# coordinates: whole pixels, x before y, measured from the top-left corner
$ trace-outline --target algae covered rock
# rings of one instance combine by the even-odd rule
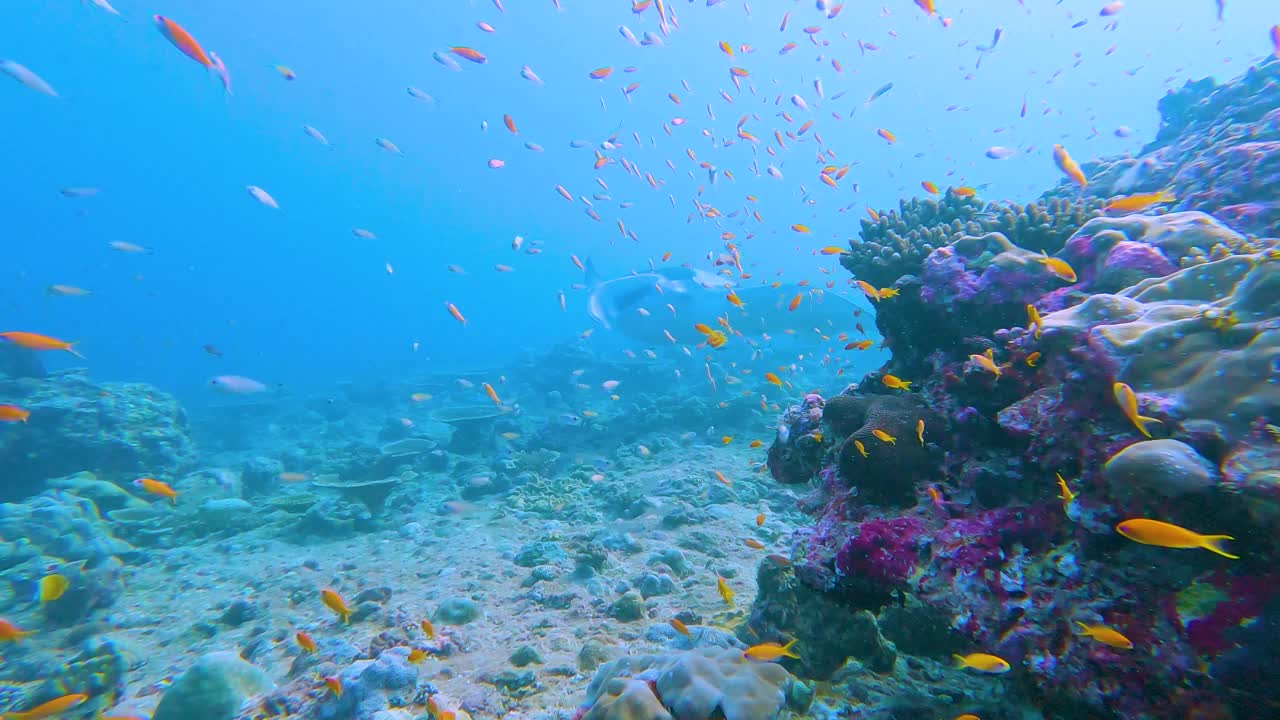
[[[466,598],[450,598],[442,602],[432,619],[437,622],[448,625],[464,625],[481,618],[482,612],[478,604]]]
[[[201,657],[164,692],[152,720],[231,720],[245,702],[254,696],[268,692],[275,687],[264,672],[232,652],[212,652]]]
[[[672,720],[673,716],[663,706],[646,682],[630,678],[611,678],[594,704],[584,716],[582,720]]]
[[[174,397],[146,384],[118,383],[94,383],[81,373],[72,371],[55,374],[41,381],[0,379],[0,396],[20,404],[32,412],[21,433],[0,433],[0,467],[6,468],[4,481],[0,486],[0,500],[17,499],[40,491],[46,478],[59,477],[85,469],[104,474],[151,474],[173,477],[195,461],[195,446],[189,435],[186,415]]]
[[[1103,467],[1103,475],[1114,492],[1122,496],[1140,497],[1152,493],[1166,497],[1174,497],[1203,491],[1212,488],[1217,478],[1217,469],[1187,444],[1174,439],[1157,439],[1138,442],[1128,446],[1110,458]]]
[[[795,693],[791,692],[795,681],[783,667],[775,663],[757,661],[746,658],[740,649],[708,647],[666,655],[643,655],[624,657],[602,665],[596,672],[587,688],[586,713],[592,717],[610,720],[633,720],[630,710],[640,712],[639,717],[659,718],[674,717],[683,720],[708,720],[719,717],[725,720],[773,720]],[[650,700],[639,690],[642,684],[655,699]]]
[[[417,670],[407,662],[407,649],[400,647],[384,651],[375,660],[357,660],[347,667],[338,675],[344,692],[338,697],[331,696],[317,708],[316,717],[320,720],[371,720],[378,713],[387,709],[389,698],[393,695],[401,697],[412,697],[417,683]]]

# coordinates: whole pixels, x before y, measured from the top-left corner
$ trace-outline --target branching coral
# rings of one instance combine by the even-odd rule
[[[1100,214],[1101,202],[1095,199],[1050,198],[1025,205],[1014,203],[983,203],[972,197],[964,197],[949,190],[941,200],[916,198],[900,202],[899,209],[879,214],[874,220],[862,220],[860,238],[851,241],[849,253],[841,258],[842,264],[858,278],[878,287],[891,285],[902,275],[919,274],[926,255],[966,234],[978,236],[999,231],[1022,247],[1036,251],[1057,252],[1067,238],[1089,219]]]

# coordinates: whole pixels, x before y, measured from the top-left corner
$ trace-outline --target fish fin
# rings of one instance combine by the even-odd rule
[[[1229,559],[1238,560],[1239,556],[1228,553],[1220,546],[1221,541],[1226,540],[1234,540],[1233,536],[1225,535],[1208,535],[1202,537],[1202,542],[1201,547]]]
[[[955,663],[955,667],[960,668],[966,667],[968,664],[964,657],[958,654],[952,654],[952,658],[954,659]]]
[[[587,257],[584,263],[584,282],[589,288],[598,285],[601,281],[601,276],[597,270],[591,257]]]
[[[1089,629],[1087,625],[1079,621],[1072,621],[1079,627],[1082,632],[1082,634],[1089,635],[1090,633]]]
[[[1152,417],[1137,415],[1135,417],[1134,423],[1143,435],[1150,439],[1152,436],[1146,425],[1151,422],[1163,424],[1161,420]]]

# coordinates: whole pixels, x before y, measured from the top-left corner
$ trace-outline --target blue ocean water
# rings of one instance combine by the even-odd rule
[[[0,5],[0,55],[33,69],[59,92],[55,100],[0,77],[0,197],[4,197],[3,325],[77,341],[98,379],[147,380],[192,402],[203,398],[210,375],[234,373],[301,388],[346,379],[405,375],[423,367],[494,365],[522,350],[546,348],[591,328],[572,255],[592,258],[606,273],[642,269],[669,250],[672,262],[710,269],[707,252],[724,252],[723,231],[733,232],[747,271],[759,278],[848,284],[835,259],[813,254],[821,246],[846,244],[865,208],[887,208],[920,191],[920,181],[984,186],[983,197],[1029,200],[1058,177],[1047,148],[1062,142],[1080,159],[1138,149],[1156,131],[1155,99],[1188,78],[1237,75],[1267,49],[1266,29],[1275,20],[1271,2],[1230,0],[1219,24],[1214,2],[1130,2],[1113,18],[1098,17],[1100,1],[937,3],[948,28],[909,2],[850,3],[831,21],[810,2],[670,2],[680,22],[658,46],[633,46],[618,29],[659,34],[655,12],[633,13],[629,2],[566,0],[445,2],[114,2],[121,19],[85,3],[47,0]],[[150,21],[157,12],[176,20],[229,66],[234,94],[226,97],[215,77],[172,47]],[[771,135],[809,120],[831,155],[820,163],[813,137],[770,155]],[[622,148],[603,154],[632,163],[662,184],[656,189],[614,163],[596,172],[592,150],[615,135]],[[431,58],[454,44],[475,47],[489,59],[454,72]],[[577,197],[606,192],[597,223],[555,192],[560,184]],[[758,210],[762,218],[690,219],[695,198],[724,212]],[[837,190],[818,182],[820,164],[852,165]],[[57,282],[89,288],[90,297],[51,297],[43,289]],[[281,205],[274,211],[248,197],[246,185],[263,186]],[[733,175],[711,183],[685,150]],[[992,144],[1021,148],[1017,156],[997,163],[982,156]],[[742,118],[760,143],[725,144]],[[153,254],[120,254],[106,247],[118,239],[146,246]],[[68,185],[101,188],[94,197],[66,198],[57,192]],[[517,234],[544,249],[536,257],[511,251]],[[304,123],[324,132],[333,148],[324,148],[302,132]],[[739,92],[729,82],[731,65],[748,69]],[[446,313],[452,301],[469,319],[465,329]],[[405,152],[396,157],[374,144],[387,137]],[[526,64],[546,82],[539,87],[519,76]],[[1004,33],[993,52],[979,53],[998,27]],[[892,81],[894,89],[867,106],[869,93]],[[754,49],[727,58],[717,42]],[[613,75],[596,82],[587,72],[606,65]],[[433,103],[408,96],[409,85],[431,94]],[[292,83],[271,68],[277,63],[297,72]],[[895,146],[874,135],[878,127],[897,134]],[[503,114],[511,114],[520,134],[504,129]],[[357,239],[351,229],[367,228],[377,239]],[[557,291],[567,292],[568,312],[559,311]],[[763,173],[770,163],[782,170],[781,181]],[[811,236],[790,231],[795,222],[811,226]],[[618,219],[641,240],[624,237]]]

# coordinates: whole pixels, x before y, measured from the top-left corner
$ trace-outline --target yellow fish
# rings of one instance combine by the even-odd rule
[[[994,362],[992,349],[989,347],[985,354],[971,354],[969,357],[970,361],[974,363],[981,368],[991,373],[998,378],[1001,376],[1002,368]]]
[[[1078,621],[1074,622],[1081,629],[1081,634],[1111,647],[1119,649],[1131,650],[1134,646],[1132,642],[1122,634],[1112,628],[1102,625],[1087,625]]]
[[[1025,358],[1025,362],[1028,367],[1035,368],[1042,355],[1042,353],[1038,351],[1034,351]]]
[[[337,593],[329,589],[325,589],[320,592],[320,596],[323,604],[336,613],[344,624],[349,624],[353,610],[349,608],[344,599]]]
[[[1059,499],[1063,500],[1064,510],[1068,508],[1076,499],[1078,495],[1072,492],[1069,488],[1065,480],[1060,473],[1055,473],[1060,492]]]
[[[875,437],[883,442],[896,445],[896,438],[888,433],[880,429],[873,429],[872,433]]]
[[[859,280],[855,282],[868,298],[874,301],[879,301],[881,298],[880,291],[875,288],[875,287],[864,281]]]
[[[733,600],[735,593],[728,585],[725,579],[721,576],[717,576],[717,586],[718,592],[726,604],[730,607],[734,607],[734,604]]]
[[[1063,260],[1049,256],[1042,251],[1042,257],[1036,258],[1050,273],[1063,280],[1069,283],[1075,283],[1077,280],[1077,275],[1071,266]]]
[[[58,574],[50,574],[45,576],[40,580],[38,593],[39,601],[42,605],[46,603],[55,601],[64,595],[69,586],[69,581],[65,576]]]
[[[864,445],[859,441],[855,439],[854,444],[856,448],[863,458],[869,457]]]
[[[887,374],[882,377],[882,383],[887,387],[892,389],[909,390],[910,385],[912,384],[911,381],[905,381],[891,374]]]
[[[1040,338],[1043,321],[1042,317],[1035,306],[1027,303],[1026,308],[1028,319],[1028,325],[1027,329],[1033,331],[1036,339]]]
[[[952,654],[958,668],[966,668],[989,674],[1002,674],[1008,672],[1011,668],[1010,664],[998,656],[982,653],[972,653],[964,656]]]
[[[1140,212],[1158,204],[1176,202],[1176,197],[1168,189],[1153,193],[1143,193],[1113,198],[1103,207],[1106,212]]]
[[[1057,167],[1083,190],[1087,185],[1087,179],[1080,167],[1069,154],[1063,146],[1056,143],[1053,147],[1053,157]]]
[[[876,292],[881,300],[898,296],[900,292],[896,289],[887,287],[885,288],[881,288]]]
[[[783,657],[787,657],[795,659],[801,659],[791,649],[797,640],[792,639],[785,646],[777,643],[768,642],[755,645],[747,649],[744,653],[744,657],[762,661],[775,661]]]
[[[5,720],[39,720],[58,716],[73,708],[80,706],[89,699],[88,695],[82,694],[69,694],[54,699],[39,705],[29,710],[21,712],[4,713],[1,717]]]
[[[1124,414],[1137,428],[1145,437],[1152,437],[1145,424],[1152,422],[1161,423],[1159,419],[1139,415],[1136,395],[1130,386],[1121,382],[1115,382],[1112,387],[1115,400]]]
[[[1218,545],[1222,540],[1235,540],[1231,535],[1203,535],[1176,525],[1150,519],[1136,518],[1120,522],[1115,527],[1117,532],[1128,539],[1143,544],[1178,549],[1202,548],[1234,560],[1240,557],[1228,553]]]
[[[925,444],[923,436],[924,432],[925,425],[923,419],[919,419],[917,423],[916,429],[916,433],[919,441],[922,446]]]
[[[407,661],[411,664],[417,664],[426,659],[427,655],[426,651],[418,648],[414,648],[407,657]]]

